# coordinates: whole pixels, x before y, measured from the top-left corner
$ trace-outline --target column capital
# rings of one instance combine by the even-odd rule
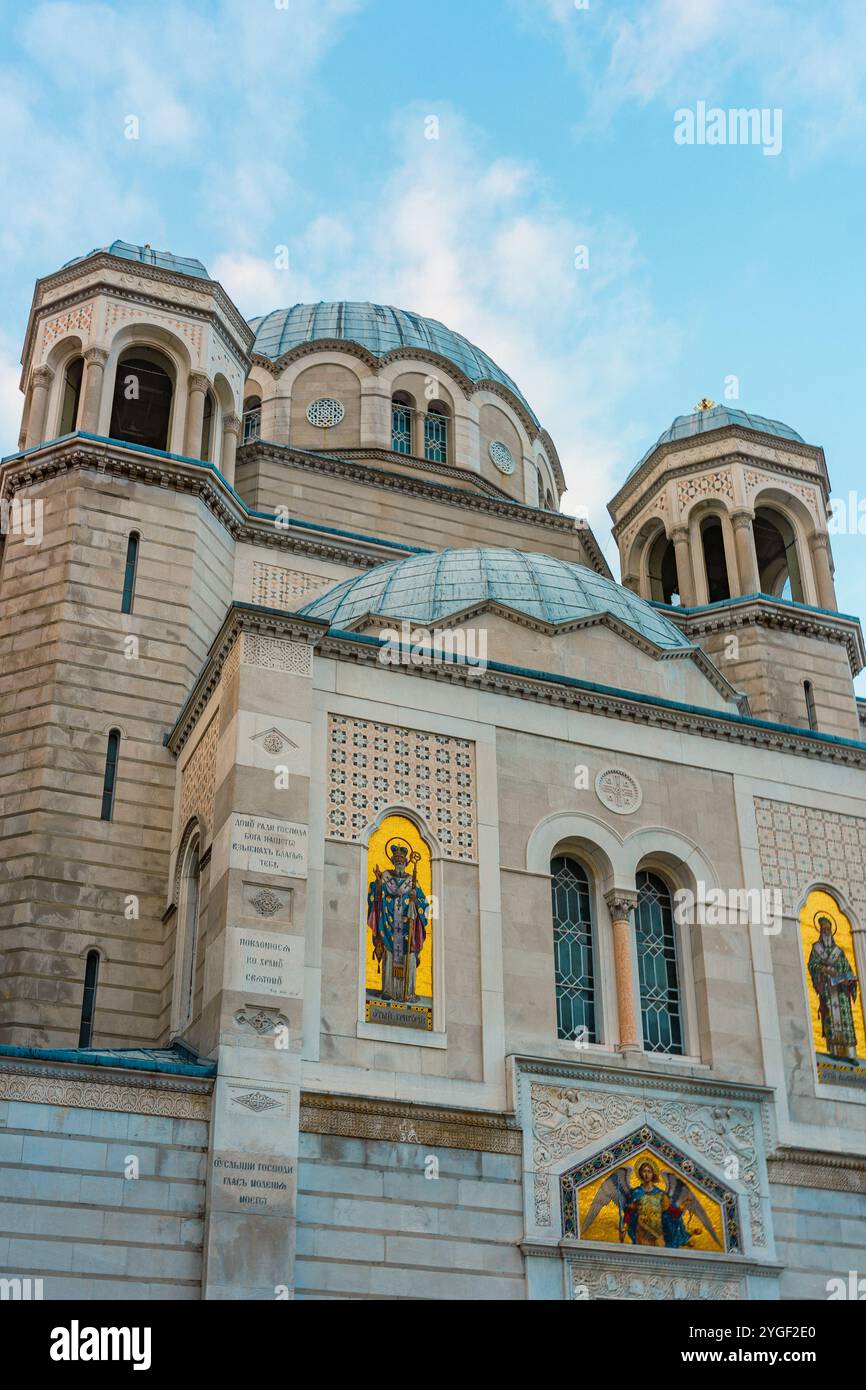
[[[825,531],[815,531],[809,536],[808,541],[809,547],[813,551],[820,549],[830,552],[830,539],[829,534]]]
[[[223,432],[233,434],[237,437],[239,436],[242,424],[241,418],[236,415],[232,414],[223,417]]]
[[[189,374],[188,383],[188,388],[191,393],[198,391],[204,393],[210,385],[210,381],[206,373],[195,371]]]
[[[730,519],[735,530],[752,525],[754,519],[754,515],[751,511],[743,509],[738,509],[730,513]]]
[[[615,888],[606,892],[604,896],[612,921],[627,921],[630,913],[636,908],[638,896],[636,890]]]
[[[675,544],[689,541],[689,529],[687,525],[681,523],[673,526],[669,533],[669,539]]]
[[[54,378],[54,371],[47,365],[42,365],[35,368],[32,373],[31,378],[33,386],[38,387],[49,387]]]
[[[107,350],[101,347],[95,345],[89,347],[84,351],[83,356],[85,363],[89,365],[93,364],[103,366],[106,364],[109,354]]]

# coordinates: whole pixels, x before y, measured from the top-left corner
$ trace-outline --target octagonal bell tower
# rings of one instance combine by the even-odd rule
[[[783,423],[703,400],[690,415],[679,416],[639,461],[609,505],[625,585],[643,597],[671,609],[671,616],[748,698],[751,712],[760,718],[843,737],[860,738],[853,679],[865,662],[860,622],[837,611],[829,533],[829,482],[824,454]]]

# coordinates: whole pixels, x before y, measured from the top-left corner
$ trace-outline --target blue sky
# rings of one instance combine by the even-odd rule
[[[722,400],[727,376],[739,378],[739,407],[783,420],[826,450],[834,496],[862,493],[863,327],[866,317],[863,241],[866,134],[866,7],[861,0],[626,0],[435,0],[121,0],[3,6],[0,175],[8,199],[0,228],[0,421],[4,454],[18,437],[17,367],[33,281],[67,259],[118,237],[201,258],[249,316],[302,299],[357,298],[394,303],[441,319],[485,347],[518,382],[557,441],[569,483],[566,507],[588,506],[599,539],[607,541],[606,501],[651,440],[704,394]],[[674,141],[675,112],[701,101],[724,109],[753,106],[782,111],[782,152],[767,156],[759,145],[680,145]],[[859,613],[864,576],[863,537],[834,537],[840,608]],[[129,115],[139,119],[139,139],[125,139]],[[577,246],[588,247],[588,268],[574,266]],[[288,247],[288,269],[275,266],[276,247]]]

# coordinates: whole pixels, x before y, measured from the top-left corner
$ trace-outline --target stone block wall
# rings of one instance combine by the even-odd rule
[[[297,1299],[523,1300],[526,1296],[522,1254],[523,1214],[520,1156],[445,1148],[407,1142],[389,1142],[304,1133],[300,1137],[297,1247],[295,1271]],[[424,1175],[435,1170],[432,1159],[438,1164],[438,1177]]]
[[[198,1300],[201,1296],[202,1252],[209,1097],[206,1088],[172,1106],[164,1092],[159,1104],[184,1114],[139,1113],[119,1107],[131,1104],[127,1074],[107,1073],[69,1082],[58,1080],[46,1086],[22,1069],[11,1075],[0,1071],[0,1260],[0,1278],[41,1279],[44,1300]],[[101,1103],[91,1108],[86,1102],[98,1092]],[[139,1177],[129,1177],[135,1159]]]

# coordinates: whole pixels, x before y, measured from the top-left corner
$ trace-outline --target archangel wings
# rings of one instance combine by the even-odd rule
[[[703,1227],[719,1247],[722,1248],[714,1229],[711,1219],[700,1201],[691,1191],[685,1182],[674,1172],[670,1170],[663,1170],[662,1175],[668,1197],[673,1205],[690,1212],[694,1215],[703,1223]]]
[[[581,1234],[585,1234],[603,1209],[612,1202],[618,1206],[621,1218],[624,1206],[629,1202],[631,1190],[627,1168],[620,1168],[614,1170],[599,1187],[585,1219],[581,1224]]]

